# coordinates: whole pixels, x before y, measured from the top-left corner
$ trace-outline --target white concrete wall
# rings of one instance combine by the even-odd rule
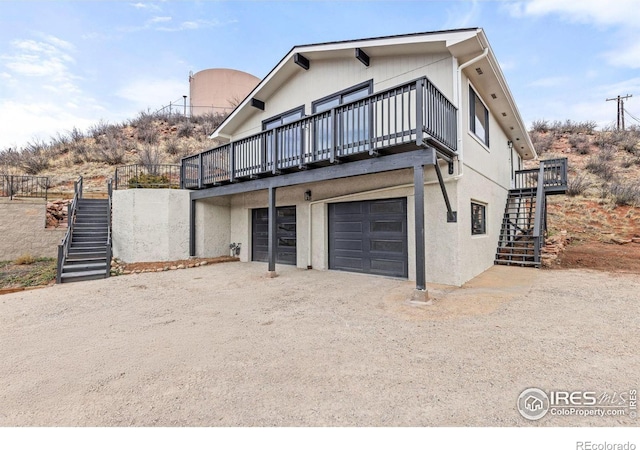
[[[255,110],[254,114],[239,127],[232,136],[233,141],[262,131],[262,121],[304,104],[306,116],[312,114],[311,102],[360,83],[373,79],[375,93],[426,75],[449,99],[453,100],[453,68],[451,55],[447,53],[423,54],[379,57],[368,68],[352,57],[340,59],[313,60],[311,69],[307,71],[301,70],[292,77],[274,94],[268,98],[261,98],[265,103],[265,111]]]
[[[24,255],[30,255],[34,257],[57,257],[57,248],[66,233],[67,228],[45,229],[46,204],[44,200],[17,199],[11,200],[3,198],[0,201],[0,260],[13,260]]]
[[[113,197],[113,256],[126,262],[167,261],[189,258],[189,222],[190,216],[189,201],[189,191],[170,189],[132,189],[115,191]]]

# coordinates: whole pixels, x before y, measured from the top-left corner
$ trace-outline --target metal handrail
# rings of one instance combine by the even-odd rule
[[[108,206],[108,221],[107,219],[108,228],[106,250],[106,277],[110,277],[110,272],[112,253],[112,222],[111,224],[112,216],[112,195],[113,191],[112,186],[112,179],[107,180]]]
[[[538,173],[538,178],[536,196],[536,208],[534,218],[534,228],[533,232],[534,244],[534,259],[536,263],[540,263],[540,253],[542,246],[542,241],[544,232],[543,229],[543,216],[545,205],[545,188],[544,184],[545,168],[545,161],[541,161]]]
[[[515,189],[536,189],[541,182],[544,188],[562,187],[567,185],[567,158],[554,159],[544,160],[540,162],[540,167],[545,169],[541,178],[539,175],[540,168],[528,169],[515,171]]]
[[[38,198],[44,198],[46,202],[48,198],[49,178],[45,177],[26,175],[20,175],[0,174],[0,197],[10,197],[11,201],[15,197]]]
[[[78,201],[83,197],[83,177],[80,175],[74,183],[74,196],[72,200],[68,205],[68,215],[67,217],[68,227],[64,237],[58,247],[57,269],[56,276],[56,283],[60,284],[62,279],[62,269],[68,255],[69,248],[71,243],[71,238],[73,231],[75,220]]]
[[[310,115],[293,122],[240,139],[200,153],[182,158],[181,162],[182,184],[183,188],[200,188],[204,186],[228,181],[233,182],[236,178],[278,173],[281,169],[302,168],[308,164],[327,161],[333,162],[338,158],[365,153],[372,155],[385,148],[412,143],[423,144],[423,138],[435,142],[444,151],[454,154],[457,148],[457,109],[425,76],[418,79],[371,95],[362,99],[341,105],[332,109]]]
[[[148,188],[180,188],[182,181],[181,166],[176,164],[132,164],[134,165],[121,166],[116,168],[113,180],[113,190],[125,189]]]

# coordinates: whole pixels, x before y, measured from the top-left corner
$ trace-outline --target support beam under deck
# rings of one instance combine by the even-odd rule
[[[426,275],[425,262],[426,258],[425,251],[425,225],[424,176],[424,165],[416,165],[414,168],[414,198],[415,220],[415,243],[416,285],[416,291],[426,291]]]
[[[269,276],[275,276],[275,271],[277,248],[277,239],[276,235],[277,231],[276,224],[276,187],[269,187],[268,192],[268,268]]]

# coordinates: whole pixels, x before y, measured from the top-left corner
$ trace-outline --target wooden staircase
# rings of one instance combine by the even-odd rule
[[[109,194],[107,199],[95,199],[83,198],[82,189],[82,177],[76,182],[74,199],[70,205],[68,232],[58,249],[57,283],[63,283],[107,278],[110,272],[111,254],[111,182],[107,183]]]
[[[543,246],[547,224],[546,195],[565,194],[567,186],[567,158],[541,161],[539,169],[532,169],[516,171],[515,188],[509,191],[502,223],[498,246],[494,260],[495,264],[540,267],[541,263],[541,251]]]

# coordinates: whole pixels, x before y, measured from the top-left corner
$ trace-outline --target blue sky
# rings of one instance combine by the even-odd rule
[[[29,140],[44,139],[77,126],[81,130],[100,120],[116,123],[135,117],[140,110],[154,110],[188,94],[188,73],[210,68],[235,68],[263,78],[294,45],[475,26],[484,28],[527,125],[537,119],[560,120],[594,120],[604,127],[615,121],[616,105],[604,99],[620,94],[635,95],[624,104],[629,112],[640,119],[640,0],[571,0],[345,1],[107,1],[4,1],[0,1],[0,148],[22,146]],[[627,123],[638,123],[628,116]]]

